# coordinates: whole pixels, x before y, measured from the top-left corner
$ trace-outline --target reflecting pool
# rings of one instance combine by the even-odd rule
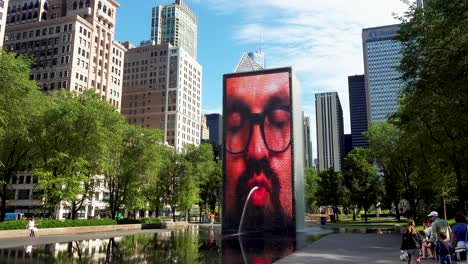
[[[118,237],[102,238],[46,244],[36,244],[0,249],[0,263],[165,263],[189,263],[271,263],[318,239],[324,235],[334,231],[318,228],[309,228],[300,233],[294,238],[261,234],[250,234],[239,236],[221,236],[220,229],[204,229],[190,228],[167,231],[167,232],[144,233]]]

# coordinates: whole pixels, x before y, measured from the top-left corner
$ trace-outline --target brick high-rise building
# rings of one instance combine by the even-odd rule
[[[168,43],[157,45],[152,41],[148,41],[136,48],[132,48],[129,44],[125,44],[130,49],[125,53],[122,112],[127,118],[129,123],[150,128],[159,128],[165,131],[164,140],[181,152],[186,144],[200,144],[201,134],[201,90],[202,68],[194,58],[182,48],[175,47]]]
[[[46,92],[61,88],[73,91],[82,91],[91,87],[95,87],[102,98],[120,110],[122,90],[123,62],[125,47],[114,40],[114,35],[116,15],[119,4],[113,0],[61,0],[37,1],[31,6],[24,0],[11,0],[9,7],[5,37],[5,48],[20,53],[33,54],[34,62],[31,78],[35,79],[41,84],[42,90]]]

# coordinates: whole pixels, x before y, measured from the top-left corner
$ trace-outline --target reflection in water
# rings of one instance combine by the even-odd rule
[[[96,239],[34,246],[30,245],[18,248],[0,249],[0,263],[119,263],[221,263],[221,255],[220,238],[213,230],[205,232],[191,229],[182,229],[177,231],[149,234],[145,234],[105,239]]]
[[[250,233],[236,236],[231,236],[223,238],[222,246],[223,248],[223,263],[229,264],[234,263],[257,264],[270,264],[277,260],[294,252],[295,248],[295,236],[276,236],[265,233]]]
[[[165,232],[149,233],[104,239],[95,239],[40,245],[27,245],[23,247],[0,249],[0,263],[122,263],[129,264],[134,263],[195,264],[199,263],[216,264],[220,263],[235,264],[239,263],[258,264],[267,264],[275,261],[294,252],[295,248],[300,248],[314,241],[326,233],[333,232],[329,229],[323,229],[318,227],[308,229],[296,235],[295,241],[293,237],[254,233],[246,234],[239,236],[227,236],[221,237],[221,232],[217,229],[213,230],[183,229]]]

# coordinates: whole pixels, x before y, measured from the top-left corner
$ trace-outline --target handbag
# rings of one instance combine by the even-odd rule
[[[455,247],[454,254],[455,260],[458,261],[463,261],[467,260],[467,248],[468,228],[468,224],[467,227],[464,243],[463,246],[459,246]]]
[[[408,257],[408,254],[406,250],[401,250],[400,256],[400,260],[403,261],[407,261]]]

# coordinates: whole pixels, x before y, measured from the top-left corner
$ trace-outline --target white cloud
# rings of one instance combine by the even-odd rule
[[[338,91],[344,114],[345,132],[350,134],[349,102],[347,76],[364,73],[362,51],[362,28],[398,23],[393,14],[401,14],[407,9],[407,5],[398,0],[290,0],[286,1],[282,0],[206,0],[219,14],[232,13],[239,14],[238,24],[233,35],[233,41],[258,45],[260,34],[262,34],[266,56],[267,67],[293,66],[301,83],[303,98],[303,108],[308,116],[314,121],[312,130],[313,134],[312,143],[316,148],[315,129],[315,93],[330,91]]]

